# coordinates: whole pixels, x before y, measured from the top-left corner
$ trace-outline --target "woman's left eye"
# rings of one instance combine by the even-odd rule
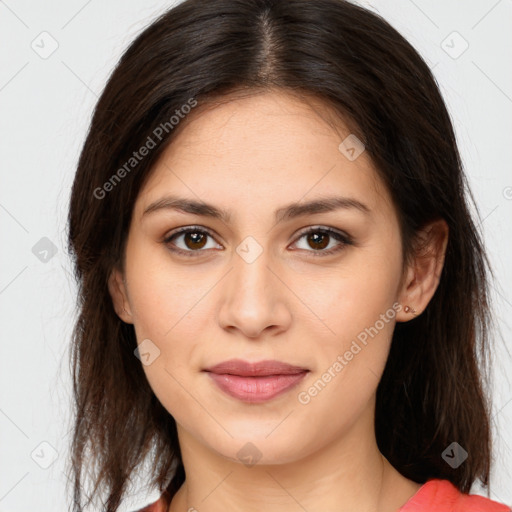
[[[347,245],[353,245],[353,240],[349,235],[329,228],[317,227],[313,227],[304,232],[299,236],[298,240],[305,238],[307,245],[314,250],[304,249],[311,252],[313,256],[324,256],[336,253],[342,250]],[[331,243],[335,241],[339,242],[336,245]]]
[[[303,238],[310,249],[298,248],[312,253],[315,256],[324,256],[332,254],[342,250],[347,245],[353,245],[353,240],[349,235],[329,228],[319,227],[314,227],[302,232],[294,244],[295,245]],[[194,256],[194,253],[203,252],[202,249],[213,249],[213,246],[208,247],[208,238],[214,239],[208,230],[196,227],[186,227],[172,233],[162,241],[169,246],[171,251],[188,256]],[[182,248],[175,242],[181,238]]]

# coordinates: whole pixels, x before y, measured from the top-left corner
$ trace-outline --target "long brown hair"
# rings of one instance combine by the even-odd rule
[[[105,493],[105,511],[116,512],[133,472],[154,447],[150,485],[167,490],[170,498],[185,480],[174,419],[156,398],[134,353],[137,345],[133,326],[123,323],[115,313],[106,282],[115,265],[122,265],[126,238],[136,197],[159,157],[176,133],[170,118],[186,111],[184,105],[204,105],[233,91],[260,91],[274,88],[320,98],[347,123],[366,147],[395,204],[399,217],[405,259],[412,256],[416,232],[428,222],[443,217],[449,226],[449,239],[440,283],[425,312],[411,321],[396,325],[387,364],[377,390],[375,426],[379,450],[402,475],[421,484],[431,478],[445,478],[466,493],[477,478],[489,485],[491,446],[488,386],[488,335],[492,320],[487,296],[490,270],[479,232],[469,212],[469,203],[474,201],[465,178],[450,117],[430,69],[411,45],[380,16],[344,0],[187,0],[161,15],[133,41],[112,73],[97,104],[78,163],[69,210],[69,250],[73,260],[78,289],[79,316],[73,333],[72,361],[75,414],[71,454],[74,512],[82,512],[84,469],[92,462],[95,470],[90,498],[100,490]],[[469,453],[466,461],[455,469],[444,461],[441,454],[455,440]],[[150,139],[155,143],[146,156],[135,159],[133,155]]]

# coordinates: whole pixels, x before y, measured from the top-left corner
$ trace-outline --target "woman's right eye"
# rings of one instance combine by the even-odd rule
[[[212,249],[216,248],[214,242],[212,246],[208,247],[208,237],[213,239],[213,237],[209,231],[196,227],[187,227],[185,228],[181,228],[165,237],[163,242],[168,246],[171,251],[189,256],[194,256],[194,253],[203,252],[203,249]]]

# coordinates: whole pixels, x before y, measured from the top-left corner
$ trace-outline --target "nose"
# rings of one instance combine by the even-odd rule
[[[233,262],[234,267],[227,275],[221,290],[220,299],[221,304],[218,310],[218,322],[222,328],[231,331],[238,331],[248,338],[255,339],[261,338],[265,333],[275,335],[288,329],[290,325],[292,317],[288,301],[292,295],[286,286],[284,276],[280,276],[278,271],[272,267],[264,251],[255,261],[249,262],[238,255],[234,255]]]

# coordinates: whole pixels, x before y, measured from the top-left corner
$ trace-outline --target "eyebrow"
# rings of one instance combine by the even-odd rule
[[[367,215],[372,213],[370,208],[363,203],[353,198],[338,196],[333,196],[313,200],[306,202],[297,202],[289,204],[275,211],[275,219],[277,223],[310,214],[316,214],[329,212],[341,209],[354,209]],[[165,196],[146,207],[142,215],[143,217],[152,213],[163,210],[176,210],[196,215],[218,219],[226,223],[230,221],[231,217],[231,213],[226,210],[220,209],[215,206],[205,202],[176,196]]]

